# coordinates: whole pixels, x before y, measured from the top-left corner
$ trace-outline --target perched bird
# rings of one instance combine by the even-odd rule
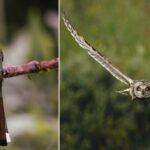
[[[1,50],[0,52],[0,145],[3,146],[7,146],[7,144],[11,141],[10,138],[8,131],[8,128],[7,127],[5,115],[3,101],[2,90],[3,74],[2,61],[3,63],[3,54]]]
[[[113,76],[117,79],[126,84],[130,87],[129,88],[124,90],[118,91],[117,92],[122,94],[129,95],[131,96],[132,100],[137,99],[143,100],[144,99],[148,99],[150,96],[150,81],[144,80],[134,80],[127,76],[123,73],[117,68],[103,55],[92,46],[81,36],[80,35],[70,23],[66,18],[67,17],[63,16],[63,20],[66,27],[71,34],[75,40],[82,48],[87,50],[88,54],[95,60],[99,63],[100,63],[102,67],[103,67]]]

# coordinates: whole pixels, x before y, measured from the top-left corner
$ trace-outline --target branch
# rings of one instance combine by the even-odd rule
[[[53,69],[58,68],[58,61],[59,61],[57,57],[56,59],[41,61],[32,61],[26,64],[14,66],[7,67],[3,67],[3,78],[7,78],[16,76],[30,73],[34,73],[42,71],[46,71],[50,69]]]

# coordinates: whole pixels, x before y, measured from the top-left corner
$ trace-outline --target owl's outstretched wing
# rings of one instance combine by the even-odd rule
[[[64,23],[65,25],[71,34],[74,38],[77,43],[83,48],[87,50],[88,50],[88,54],[92,57],[99,63],[108,71],[116,78],[122,82],[129,85],[133,82],[133,80],[125,75],[120,71],[106,58],[99,52],[88,43],[83,37],[78,34],[78,33],[65,17],[65,16],[63,17]]]

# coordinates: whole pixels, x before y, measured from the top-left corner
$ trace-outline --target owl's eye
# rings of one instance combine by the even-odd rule
[[[146,87],[145,91],[146,89],[146,91],[150,91],[150,87]]]
[[[137,88],[137,91],[140,91],[141,89],[141,87],[139,85]]]

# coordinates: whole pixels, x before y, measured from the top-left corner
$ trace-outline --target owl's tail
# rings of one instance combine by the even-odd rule
[[[9,135],[7,126],[6,121],[4,109],[3,101],[2,94],[0,97],[0,145],[3,146],[7,146],[8,143],[11,142],[10,136]]]

